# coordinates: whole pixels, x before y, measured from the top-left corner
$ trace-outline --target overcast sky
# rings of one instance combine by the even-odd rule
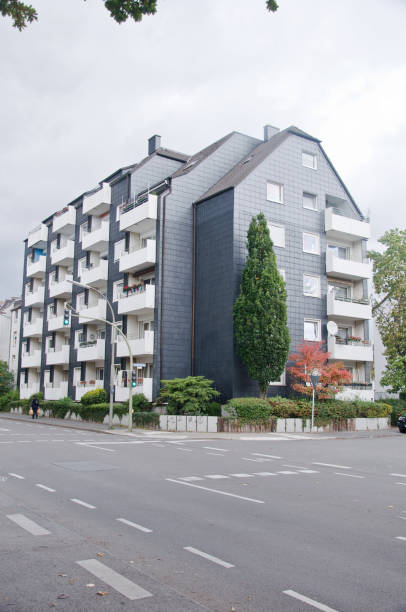
[[[1,206],[0,299],[21,292],[23,241],[31,228],[116,169],[145,157],[149,135],[160,133],[163,146],[192,154],[234,129],[262,139],[264,123],[284,128],[293,124],[321,139],[327,152],[362,211],[371,215],[372,232],[376,239],[389,227],[406,227],[406,48],[405,44],[406,0],[279,0],[280,8],[276,14],[267,13],[264,0],[158,0],[158,13],[138,23],[115,24],[100,0],[30,0],[39,12],[39,20],[20,34],[8,19],[0,18],[0,200]]]

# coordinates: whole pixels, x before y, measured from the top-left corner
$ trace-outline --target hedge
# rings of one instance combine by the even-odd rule
[[[267,400],[254,397],[248,397],[244,398],[234,398],[228,401],[228,405],[230,414],[236,416],[241,423],[255,422],[260,420],[269,419],[271,415],[271,406]]]
[[[391,418],[391,422],[392,426],[397,426],[397,420],[400,415],[406,414],[406,399],[385,399],[385,403],[391,406],[392,408]]]
[[[81,399],[81,403],[83,406],[87,406],[106,403],[108,400],[108,396],[106,390],[101,388],[91,390],[87,392],[83,395]]]
[[[133,422],[137,427],[142,428],[159,429],[160,415],[156,413],[148,412],[133,412]]]

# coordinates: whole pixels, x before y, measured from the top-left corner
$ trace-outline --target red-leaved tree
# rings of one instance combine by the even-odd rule
[[[302,394],[311,396],[312,392],[311,379],[310,374],[316,369],[320,372],[320,378],[316,390],[319,399],[328,399],[334,397],[337,392],[341,391],[344,384],[352,381],[352,374],[346,370],[342,362],[326,363],[331,354],[322,350],[323,342],[304,342],[297,346],[297,353],[292,354],[288,359],[294,361],[295,365],[288,368],[288,372],[294,381],[292,385],[293,389]]]

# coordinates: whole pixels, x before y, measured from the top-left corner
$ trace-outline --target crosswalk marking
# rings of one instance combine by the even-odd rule
[[[35,536],[47,535],[51,532],[43,528],[38,524],[28,518],[22,514],[13,514],[11,515],[7,515],[7,518],[15,523],[24,529],[31,534]]]
[[[110,568],[97,560],[93,559],[87,559],[89,560],[77,561],[77,564],[82,567],[102,581],[130,600],[134,600],[152,597],[152,593],[146,590]]]

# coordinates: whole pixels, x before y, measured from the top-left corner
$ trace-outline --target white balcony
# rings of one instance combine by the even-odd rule
[[[26,307],[31,306],[38,306],[43,304],[44,300],[44,292],[45,288],[42,286],[31,292],[26,290],[25,295],[25,305]]]
[[[332,360],[347,361],[369,362],[373,361],[373,348],[371,344],[364,341],[358,341],[356,342],[339,340],[333,336],[328,336],[328,351]]]
[[[105,359],[105,339],[98,339],[94,341],[81,342],[77,350],[77,361],[99,361]]]
[[[327,274],[338,278],[354,280],[371,279],[371,264],[368,262],[361,262],[348,259],[344,259],[334,256],[334,252],[328,251],[326,257],[326,270]]]
[[[20,385],[20,399],[28,399],[32,394],[40,392],[39,391],[39,382],[35,383],[30,383],[32,384],[22,383]]]
[[[156,259],[156,241],[148,238],[146,247],[127,253],[121,254],[119,261],[119,272],[137,272],[155,265]]]
[[[76,222],[76,211],[73,206],[69,206],[59,212],[55,214],[53,218],[53,224],[52,229],[54,233],[60,233],[66,235],[72,235],[74,231]]]
[[[139,380],[139,382],[136,387],[132,388],[132,393],[134,397],[134,395],[143,393],[148,400],[152,402],[152,378],[144,378]],[[128,401],[129,397],[129,388],[121,385],[115,385],[115,402],[123,402]]]
[[[103,380],[96,380],[94,381],[86,381],[82,384],[83,383],[77,383],[75,387],[75,400],[80,401],[83,395],[89,391],[94,391],[92,390],[103,388],[104,385]]]
[[[68,396],[68,381],[56,383],[47,383],[44,392],[44,400],[58,400],[64,398]]]
[[[55,350],[48,348],[46,355],[46,364],[48,365],[65,364],[69,364],[69,359],[70,345],[62,345],[59,350]]]
[[[143,289],[133,293],[128,293],[128,296],[122,293],[118,300],[118,314],[128,314],[145,315],[150,314],[154,310],[155,302],[155,285],[145,285]]]
[[[97,304],[92,306],[78,305],[77,310],[79,313],[79,323],[90,323],[93,321],[98,321],[102,322],[106,320],[106,300],[100,300]]]
[[[120,218],[120,231],[131,231],[143,234],[149,233],[155,229],[157,217],[157,196],[155,195],[149,194],[148,201],[138,205],[135,203],[128,204],[121,207]]]
[[[48,239],[48,229],[45,224],[41,224],[34,229],[30,232],[29,232],[27,244],[28,248],[32,247],[43,248],[46,246]]]
[[[82,231],[82,250],[91,250],[100,252],[104,251],[108,248],[109,236],[109,222],[104,222],[98,228],[93,230],[90,232]]]
[[[74,242],[71,240],[69,240],[58,249],[54,247],[51,251],[51,263],[54,265],[58,265],[67,266],[73,263],[74,253]]]
[[[48,331],[55,331],[64,329],[69,331],[70,327],[70,323],[68,326],[64,325],[64,316],[62,315],[60,316],[59,316],[48,318]]]
[[[108,260],[101,260],[97,266],[88,268],[82,268],[80,271],[80,282],[98,288],[103,287],[106,285],[108,274]]]
[[[372,318],[372,309],[370,305],[367,301],[351,299],[337,299],[333,292],[330,292],[327,297],[327,316],[338,317],[342,319],[361,320],[367,320]]]
[[[55,281],[50,278],[49,285],[49,297],[52,298],[57,297],[66,298],[70,298],[72,294],[72,284],[68,281],[73,279],[73,275],[66,275],[65,279],[60,281]]]
[[[325,213],[325,229],[328,239],[356,241],[363,239],[369,239],[371,235],[370,224],[367,222],[358,220],[344,215],[339,209],[333,208],[326,208]]]
[[[27,271],[26,275],[29,277],[44,278],[46,270],[46,256],[40,256],[38,260],[34,262],[30,261],[27,261]]]
[[[21,366],[23,368],[41,367],[41,349],[35,349],[30,351],[30,353],[22,353]]]
[[[43,321],[42,317],[38,317],[35,321],[25,322],[23,326],[23,337],[29,337],[42,336],[43,326]]]
[[[109,210],[111,201],[111,189],[109,183],[103,183],[102,188],[95,192],[91,194],[84,196],[83,201],[83,214],[100,215]]]
[[[154,351],[154,332],[150,331],[145,331],[145,338],[133,338],[131,335],[127,336],[133,356],[141,357],[144,356],[152,356]],[[129,357],[129,353],[128,348],[125,342],[122,337],[118,335],[117,338],[117,348],[116,357]]]

